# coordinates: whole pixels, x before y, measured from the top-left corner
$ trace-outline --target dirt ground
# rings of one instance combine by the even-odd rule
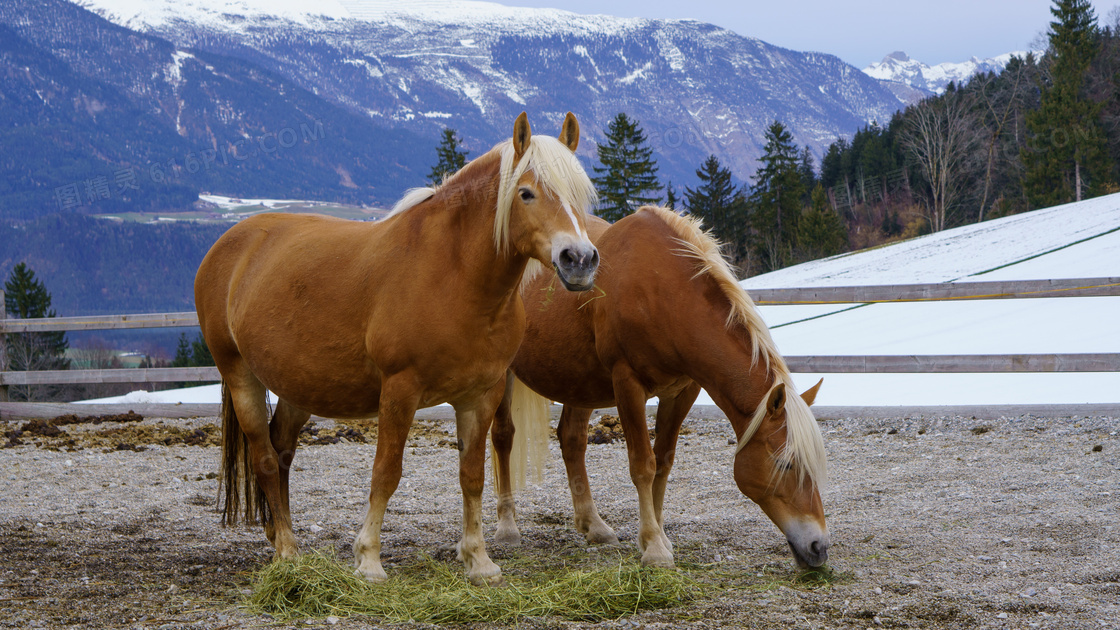
[[[731,427],[709,408],[687,420],[665,502],[666,527],[679,563],[719,589],[694,605],[593,624],[526,618],[519,627],[678,628],[1120,628],[1120,420],[1101,417],[1044,419],[1027,416],[990,421],[964,417],[844,418],[821,422],[829,454],[830,482],[823,496],[831,532],[833,581],[825,585],[801,583],[783,538],[761,511],[738,492],[731,477]],[[215,508],[219,451],[213,417],[188,420],[119,418],[94,424],[88,418],[51,424],[0,423],[0,628],[141,628],[384,627],[375,620],[356,618],[302,620],[284,625],[242,607],[249,573],[271,560],[271,549],[259,528],[221,528]],[[519,521],[525,542],[518,549],[490,545],[493,558],[552,564],[558,556],[635,562],[636,499],[626,471],[625,446],[618,440],[588,446],[589,471],[601,514],[623,539],[618,547],[587,547],[571,526],[571,508],[557,445],[542,483],[528,487],[519,497]],[[292,477],[293,519],[303,549],[335,548],[340,558],[351,559],[350,543],[365,511],[376,428],[319,421],[305,434]],[[423,552],[455,564],[445,546],[458,540],[461,509],[452,421],[435,413],[417,421],[405,460],[405,476],[387,514],[383,558],[390,575]],[[494,524],[494,496],[489,486],[485,496],[490,532]]]

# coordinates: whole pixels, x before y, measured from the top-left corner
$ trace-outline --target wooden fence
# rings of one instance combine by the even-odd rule
[[[767,289],[749,289],[750,296],[760,305],[846,304],[898,302],[1104,296],[1120,296],[1120,277],[1097,278],[897,285]],[[216,368],[154,368],[45,371],[9,371],[3,340],[5,335],[38,332],[198,326],[198,320],[195,312],[28,319],[5,319],[3,295],[0,291],[0,402],[7,402],[7,388],[12,385],[111,383],[198,382],[221,380]],[[841,356],[786,356],[787,363],[793,372],[835,373],[913,373],[1052,372],[1103,372],[1120,371],[1120,353],[1094,353],[1087,354],[923,355]]]

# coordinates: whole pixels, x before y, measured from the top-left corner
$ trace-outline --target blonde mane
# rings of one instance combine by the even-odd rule
[[[555,137],[534,135],[521,159],[515,163],[512,141],[508,140],[494,148],[501,151],[501,173],[495,223],[494,240],[500,252],[508,245],[510,216],[518,181],[525,172],[532,171],[537,182],[549,189],[567,209],[577,213],[585,213],[597,201],[597,193],[591,181],[573,152]]]
[[[531,171],[538,182],[552,193],[573,213],[585,213],[596,203],[597,193],[591,181],[573,152],[556,138],[534,135],[521,159],[515,163],[512,140],[506,140],[474,160],[436,186],[409,189],[394,206],[386,218],[402,213],[429,199],[454,182],[474,164],[499,155],[501,162],[497,204],[495,209],[494,244],[501,253],[508,247],[510,218],[518,181],[525,172]]]
[[[698,266],[696,276],[707,275],[717,283],[730,304],[727,327],[742,326],[748,331],[751,342],[752,367],[761,358],[774,377],[774,383],[759,404],[738,443],[736,453],[743,449],[757,431],[766,415],[766,404],[774,387],[785,383],[786,399],[787,440],[784,448],[775,455],[775,472],[792,463],[797,468],[800,483],[807,477],[820,488],[826,481],[826,455],[822,436],[812,411],[796,391],[787,365],[778,351],[769,330],[753,301],[739,283],[729,265],[720,252],[720,244],[711,234],[703,229],[699,219],[681,216],[669,209],[647,206],[638,210],[656,215],[678,235],[677,241],[682,247],[677,251],[695,260]]]

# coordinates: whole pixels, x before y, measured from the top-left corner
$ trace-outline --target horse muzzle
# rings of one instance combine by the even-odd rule
[[[830,539],[827,529],[822,529],[813,522],[800,522],[786,528],[787,542],[793,554],[795,561],[800,568],[813,568],[821,566],[827,562]]]
[[[596,248],[589,243],[574,243],[560,249],[553,257],[553,266],[563,286],[570,291],[585,291],[591,289],[594,285],[594,280],[599,264],[599,254]]]

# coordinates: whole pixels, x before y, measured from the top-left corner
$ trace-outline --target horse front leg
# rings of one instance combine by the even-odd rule
[[[387,577],[380,560],[382,526],[387,503],[398,486],[402,473],[403,455],[408,435],[419,401],[419,389],[410,378],[394,377],[383,382],[383,387],[379,402],[378,423],[379,427],[367,514],[353,545],[357,573],[374,582],[384,582]]]
[[[516,512],[510,470],[510,458],[515,430],[511,414],[511,403],[513,384],[513,372],[507,372],[503,398],[494,415],[494,422],[490,432],[494,453],[495,482],[498,499],[497,509],[498,519],[495,541],[504,544],[520,544],[521,538],[516,522]]]
[[[575,528],[585,535],[586,541],[591,544],[612,544],[618,542],[617,534],[600,517],[591,492],[586,467],[586,457],[588,424],[592,409],[579,408],[564,404],[557,430],[573,503]]]
[[[617,404],[627,446],[630,474],[638,494],[639,516],[638,548],[643,552],[641,562],[647,566],[674,567],[673,555],[657,517],[653,492],[653,486],[656,473],[656,464],[648,435],[645,411],[647,395],[628,365],[620,363],[611,372]]]
[[[680,429],[683,421],[696,399],[701,389],[698,383],[692,382],[671,398],[661,397],[657,410],[654,447],[654,454],[656,462],[656,469],[652,489],[654,508],[658,524],[664,537],[663,502],[669,475],[675,459],[675,449],[678,442]],[[673,543],[665,536],[664,544],[671,550]]]
[[[505,392],[507,382],[503,379],[498,382],[479,400],[465,406],[455,405],[457,432],[460,448],[460,483],[463,494],[463,536],[458,546],[459,558],[464,562],[468,579],[474,584],[496,586],[504,584],[500,568],[488,557],[482,532],[482,513],[481,500],[485,479],[486,438],[496,410]]]

